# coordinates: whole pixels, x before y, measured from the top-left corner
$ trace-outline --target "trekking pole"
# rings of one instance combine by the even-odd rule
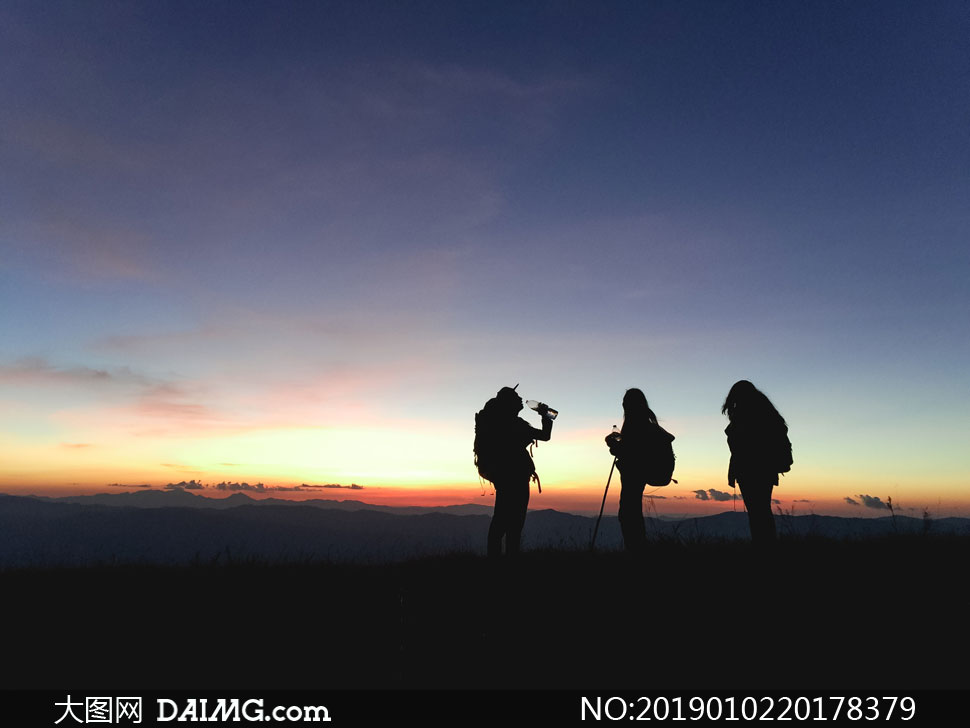
[[[591,554],[594,550],[596,537],[603,514],[608,491],[612,475],[617,461],[615,456],[606,485],[600,511],[594,530],[591,541],[590,550]]]

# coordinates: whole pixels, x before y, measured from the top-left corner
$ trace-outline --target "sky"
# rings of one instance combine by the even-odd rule
[[[654,491],[647,510],[671,516],[742,508],[730,498],[722,402],[733,381],[749,379],[770,397],[789,424],[795,464],[774,493],[782,512],[878,516],[890,512],[970,516],[970,349],[967,324],[970,304],[970,6],[962,2],[18,2],[0,3],[0,450],[0,492],[66,494],[192,481],[289,497],[325,497],[303,485],[362,485],[325,496],[395,504],[491,503],[472,463],[473,413],[506,384],[559,410],[552,437],[533,452],[544,489],[529,506],[596,513],[612,462],[602,438],[622,420],[621,398],[628,387],[640,387],[675,442],[677,483]]]

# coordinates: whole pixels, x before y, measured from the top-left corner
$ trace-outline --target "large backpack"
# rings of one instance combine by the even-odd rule
[[[789,472],[793,463],[792,449],[792,445],[787,435],[787,427],[781,435],[777,448],[776,471],[781,474]]]
[[[528,428],[527,423],[520,419],[509,422],[502,419],[496,421],[493,407],[489,406],[496,400],[492,399],[475,416],[474,462],[481,477],[493,483],[504,482],[510,478],[531,477],[535,475],[535,466],[529,453],[525,448],[528,442],[518,438],[516,427]]]
[[[475,414],[475,435],[473,447],[474,461],[479,474],[484,479],[494,483],[498,466],[498,445],[494,428],[490,427],[488,408],[486,403],[486,408]]]
[[[675,457],[672,446],[674,436],[657,426],[651,436],[645,463],[646,483],[652,486],[659,487],[666,486],[671,482],[675,466]]]

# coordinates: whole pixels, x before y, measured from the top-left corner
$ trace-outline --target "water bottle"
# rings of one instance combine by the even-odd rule
[[[616,456],[615,448],[619,445],[621,438],[620,431],[618,427],[614,425],[610,434],[604,439],[611,452]]]
[[[543,404],[535,400],[528,400],[524,404],[531,409],[537,411]],[[546,414],[544,415],[553,421],[558,415],[558,411],[545,405],[546,409]]]

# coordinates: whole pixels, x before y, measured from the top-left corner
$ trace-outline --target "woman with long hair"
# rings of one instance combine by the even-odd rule
[[[777,537],[771,506],[772,488],[779,484],[779,474],[789,470],[792,462],[787,423],[768,398],[749,381],[740,379],[731,388],[721,410],[731,421],[725,430],[731,455],[728,471],[728,482],[731,487],[739,486],[748,515],[752,541],[757,544],[772,543]]]
[[[670,444],[675,438],[661,427],[644,394],[640,389],[632,388],[626,391],[622,402],[624,417],[621,432],[608,435],[606,441],[611,453],[616,457],[616,466],[621,476],[621,489],[618,516],[626,551],[642,554],[646,547],[646,538],[642,504],[644,490],[648,482],[653,485],[665,485],[669,482],[673,467],[673,458]]]

